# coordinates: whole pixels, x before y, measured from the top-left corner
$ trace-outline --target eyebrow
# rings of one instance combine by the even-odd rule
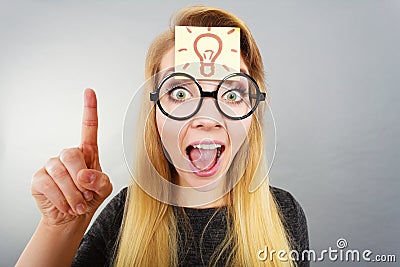
[[[171,73],[175,72],[175,67],[173,66],[168,68],[167,68],[158,72],[159,73],[163,74],[164,76],[164,77]]]
[[[167,75],[168,75],[172,73],[174,73],[175,69],[175,66],[171,66],[173,67],[169,67],[160,71],[155,74],[156,75],[156,79],[155,80],[158,85]]]
[[[175,72],[175,66],[172,66],[160,71],[161,72],[158,72],[163,74],[156,78],[158,79],[156,80],[157,84],[161,82],[164,78],[170,74]],[[249,75],[249,72],[243,68],[240,68],[240,72]],[[197,81],[207,81],[207,79],[198,78],[194,77]],[[208,80],[211,81],[222,81],[219,79],[215,79],[217,80]]]
[[[248,71],[244,70],[246,69],[240,68],[240,72],[244,73],[248,75],[249,75]]]

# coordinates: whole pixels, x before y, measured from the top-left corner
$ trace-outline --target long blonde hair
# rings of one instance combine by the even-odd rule
[[[273,259],[263,262],[258,259],[257,252],[267,246],[269,250],[290,252],[290,241],[281,219],[282,217],[273,196],[270,192],[268,179],[254,192],[249,192],[250,184],[260,162],[262,153],[260,145],[263,141],[259,125],[254,116],[248,134],[248,147],[241,147],[235,160],[246,158],[246,166],[243,175],[237,184],[227,195],[229,202],[227,209],[227,232],[225,238],[211,257],[209,265],[215,266],[224,253],[228,254],[226,266],[292,266],[296,264],[289,260],[287,262],[279,261],[275,254]],[[123,219],[118,239],[114,266],[178,266],[178,228],[176,218],[172,206],[157,200],[150,196],[133,181],[128,190]],[[259,85],[261,90],[265,92],[263,64],[260,53],[255,41],[246,25],[235,16],[221,9],[201,6],[192,6],[179,11],[172,20],[171,28],[159,36],[152,44],[149,49],[146,60],[145,75],[147,80],[158,72],[163,55],[174,46],[174,26],[240,27],[241,55],[249,69],[249,73]],[[150,112],[149,116],[143,117],[145,128],[144,135],[146,151],[140,151],[137,161],[135,178],[153,181],[152,177],[160,175],[171,182],[174,168],[168,161],[163,152],[161,140],[156,127],[154,107]],[[154,170],[145,163],[147,156],[156,170]],[[257,110],[257,117],[261,117],[262,110]],[[147,107],[152,104],[148,102]]]

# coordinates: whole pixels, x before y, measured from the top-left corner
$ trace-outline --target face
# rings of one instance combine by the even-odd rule
[[[200,187],[205,188],[219,184],[224,181],[226,173],[230,166],[234,157],[247,137],[251,122],[252,115],[242,120],[230,120],[218,111],[213,98],[208,97],[203,99],[202,105],[199,111],[192,117],[186,120],[180,121],[169,118],[162,113],[159,108],[156,108],[156,124],[166,153],[177,171],[178,175],[177,180],[178,185],[188,187]],[[160,69],[163,70],[169,68],[174,67],[174,50],[172,47],[162,58]],[[203,91],[215,91],[218,85],[218,81],[199,81]],[[240,71],[248,74],[248,68],[241,59]]]

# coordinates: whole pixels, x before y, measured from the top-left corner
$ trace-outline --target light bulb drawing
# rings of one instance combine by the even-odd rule
[[[175,71],[187,73],[196,78],[205,78],[215,80],[221,79],[228,75],[233,70],[239,70],[240,66],[240,29],[229,27],[201,27],[175,26]]]
[[[205,77],[212,77],[215,73],[215,62],[218,57],[221,53],[223,45],[221,38],[215,34],[211,33],[205,33],[198,36],[195,40],[193,44],[194,50],[200,61],[200,74]]]

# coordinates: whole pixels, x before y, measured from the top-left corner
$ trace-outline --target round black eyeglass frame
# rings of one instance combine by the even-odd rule
[[[175,72],[168,75],[162,80],[158,86],[156,91],[150,93],[150,101],[156,102],[160,110],[163,114],[169,118],[176,120],[186,120],[194,116],[200,109],[202,105],[204,97],[209,97],[214,98],[216,106],[220,113],[229,119],[234,120],[240,120],[244,119],[248,117],[255,111],[258,106],[260,101],[265,101],[266,96],[266,92],[261,92],[255,80],[250,76],[242,72],[232,73],[222,79],[219,84],[216,91],[208,92],[203,91],[201,86],[195,78],[190,75],[186,73]],[[165,111],[160,103],[159,94],[161,88],[166,81],[175,76],[182,76],[190,79],[194,81],[198,88],[200,92],[200,100],[198,105],[194,112],[187,116],[183,117],[177,117],[173,116]],[[219,89],[224,82],[230,78],[236,76],[242,76],[250,80],[254,85],[256,89],[256,96],[252,98],[256,100],[256,102],[254,106],[247,114],[240,117],[233,117],[223,112],[218,103],[218,99],[217,98]]]

